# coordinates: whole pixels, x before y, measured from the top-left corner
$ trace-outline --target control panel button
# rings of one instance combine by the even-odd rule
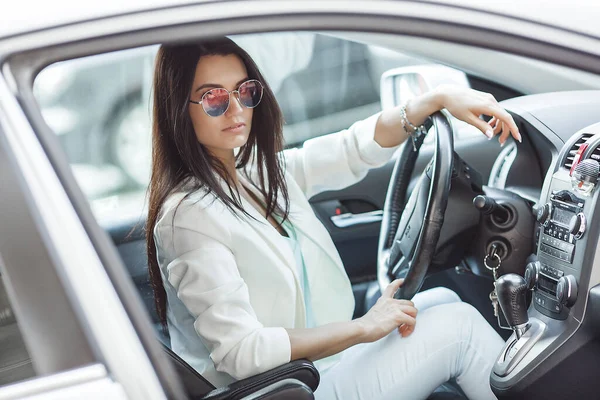
[[[539,223],[544,226],[548,223],[550,219],[551,209],[551,203],[547,203],[538,209],[536,218]]]
[[[584,214],[580,212],[571,218],[569,226],[570,233],[573,234],[576,239],[580,239],[584,235],[586,228],[586,219]]]
[[[536,304],[553,313],[560,314],[563,306],[555,299],[550,298],[540,294],[536,293],[534,297],[534,300]]]
[[[578,292],[578,288],[576,280],[573,275],[568,275],[560,278],[557,283],[556,294],[558,302],[570,308],[575,302],[577,298]]]
[[[555,239],[543,234],[540,246],[540,251],[544,253],[554,257],[560,260],[568,263],[572,262],[574,251],[575,245]]]
[[[540,268],[544,268],[539,261],[535,261],[527,264],[524,274],[524,277],[529,290],[533,290],[538,280]]]

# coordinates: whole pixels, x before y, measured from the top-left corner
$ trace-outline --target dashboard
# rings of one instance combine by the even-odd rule
[[[529,329],[518,339],[514,332],[499,357],[490,376],[492,388],[498,397],[557,398],[598,398],[600,391],[600,385],[594,377],[600,373],[600,350],[596,338],[600,337],[600,256],[597,245],[600,232],[598,173],[600,162],[600,91],[549,93],[512,99],[501,103],[513,115],[526,139],[523,143],[506,148],[496,160],[489,183],[495,187],[512,191],[530,202],[537,221],[534,225],[532,253],[524,273],[530,301],[528,311]]]

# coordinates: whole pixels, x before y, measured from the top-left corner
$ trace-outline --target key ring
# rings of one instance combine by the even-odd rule
[[[498,269],[501,264],[501,259],[499,255],[495,252],[491,255],[497,259],[497,266],[495,267],[490,267],[488,264],[488,260],[490,256],[488,253],[484,258],[484,263],[485,267],[493,272],[494,270]]]

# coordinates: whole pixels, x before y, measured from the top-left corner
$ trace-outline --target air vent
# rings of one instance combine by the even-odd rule
[[[591,154],[589,158],[593,159],[599,162],[600,162],[600,146],[596,146],[598,147],[595,147]]]
[[[566,168],[566,169],[570,169],[573,163],[574,158],[581,145],[586,142],[589,138],[593,136],[593,134],[589,133],[584,133],[576,142],[570,149],[562,166]],[[599,155],[600,157],[600,153],[599,151]]]

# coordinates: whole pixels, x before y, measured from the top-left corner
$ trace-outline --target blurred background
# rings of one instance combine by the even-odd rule
[[[53,64],[42,71],[35,80],[34,91],[46,122],[57,135],[73,169],[76,178],[89,200],[95,215],[100,222],[146,215],[144,211],[145,192],[149,179],[151,156],[151,129],[152,79],[154,58],[159,46],[150,46],[94,56]],[[284,133],[287,147],[300,145],[307,139],[347,128],[354,122],[378,112],[381,108],[379,95],[381,75],[386,71],[397,67],[426,64],[423,60],[389,50],[323,34],[307,32],[273,33],[236,36],[231,37],[254,58],[274,91],[284,114],[285,122]]]

